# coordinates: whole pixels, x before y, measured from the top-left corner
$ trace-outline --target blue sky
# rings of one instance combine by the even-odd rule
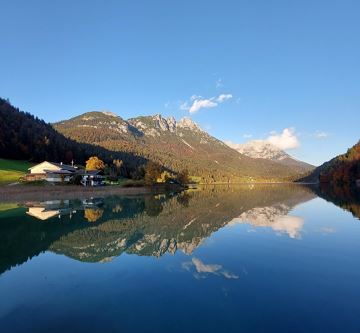
[[[359,123],[360,117],[360,1],[305,0],[299,1],[236,0],[126,1],[36,1],[0,1],[1,9],[0,34],[1,40],[0,63],[1,67],[0,96],[7,98],[16,106],[50,122],[68,118],[92,110],[111,110],[124,118],[159,113],[178,118],[187,115],[219,139],[240,143],[253,139],[273,139],[288,150],[295,157],[315,164],[319,164],[350,147],[360,139]]]

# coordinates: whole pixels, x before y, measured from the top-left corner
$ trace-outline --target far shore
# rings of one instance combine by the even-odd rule
[[[172,184],[135,187],[125,187],[118,185],[95,187],[86,187],[74,185],[27,185],[18,184],[12,186],[10,185],[0,186],[0,202],[14,202],[21,203],[29,201],[41,201],[61,199],[71,199],[108,196],[111,195],[133,196],[137,195],[158,194],[169,192],[174,192],[182,191],[184,188],[178,185]],[[223,183],[201,184],[190,184],[190,189],[194,186],[206,186],[226,185],[230,186],[243,185],[247,186],[252,185],[316,185],[316,183],[284,182],[254,182],[242,183]]]

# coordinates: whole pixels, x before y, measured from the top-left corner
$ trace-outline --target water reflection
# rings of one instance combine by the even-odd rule
[[[27,202],[24,206],[28,208],[26,214],[43,221],[56,217],[60,218],[63,216],[69,216],[70,220],[74,214],[80,211],[84,211],[84,218],[89,222],[94,222],[102,216],[103,209],[99,208],[103,205],[104,199],[100,198],[91,198],[89,199],[85,199],[81,201],[77,200],[55,200],[40,202]]]
[[[276,232],[285,234],[292,238],[300,238],[301,232],[304,223],[303,218],[287,215],[295,205],[313,199],[316,195],[307,188],[299,186],[257,186],[253,188],[244,187],[240,189],[217,186],[187,191],[182,193],[152,196],[95,198],[86,200],[69,200],[40,202],[28,202],[25,206],[0,213],[0,273],[13,267],[44,251],[52,251],[80,261],[93,262],[105,262],[124,253],[159,257],[166,253],[174,253],[179,250],[189,255],[213,233],[225,226],[240,223],[248,223],[255,227],[269,227]],[[238,276],[228,271],[219,264],[203,263],[199,258],[194,258],[183,266],[200,278],[210,274],[236,279]]]
[[[255,227],[270,227],[275,231],[281,233],[287,234],[290,238],[294,238],[301,239],[301,230],[304,224],[304,219],[300,217],[287,215],[292,207],[283,205],[280,207],[258,207],[251,210],[247,212],[242,213],[238,218],[232,220],[229,224],[232,225],[239,223],[248,223]]]
[[[201,279],[205,278],[210,274],[223,277],[227,279],[238,279],[240,275],[237,275],[229,271],[224,269],[222,265],[216,264],[206,264],[199,259],[200,258],[193,257],[191,261],[183,262],[182,267],[186,270],[190,272],[194,269],[193,276],[197,279]]]
[[[353,187],[348,186],[332,185],[325,183],[323,183],[318,186],[311,187],[314,193],[328,201],[329,201],[342,208],[352,213],[353,216],[360,219],[360,188],[355,186]]]

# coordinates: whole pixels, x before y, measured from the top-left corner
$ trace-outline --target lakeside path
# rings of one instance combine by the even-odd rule
[[[0,186],[0,202],[13,202],[22,203],[26,201],[33,200],[41,201],[61,199],[71,199],[95,197],[99,197],[113,195],[139,195],[157,193],[163,193],[171,191],[180,191],[183,189],[178,186],[165,186],[161,185],[157,186],[141,187],[124,187],[113,185],[115,186],[91,187],[87,187],[72,185],[63,186],[59,185],[54,186],[48,185],[37,186],[27,185],[17,185],[13,186]]]

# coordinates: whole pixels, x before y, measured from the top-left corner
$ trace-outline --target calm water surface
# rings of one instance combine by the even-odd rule
[[[357,204],[340,207],[315,195],[311,190],[300,186],[247,186],[232,188],[218,186],[177,194],[131,197],[112,197],[70,201],[30,202],[22,206],[14,204],[0,205],[0,332],[267,332],[360,332],[360,222],[356,215]]]

